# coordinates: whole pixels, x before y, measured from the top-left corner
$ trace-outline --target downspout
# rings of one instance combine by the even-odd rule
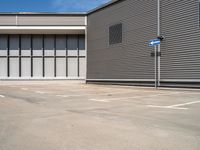
[[[160,0],[157,0],[157,35],[159,38],[161,30],[160,29]],[[160,59],[161,55],[160,56],[161,52],[161,48],[160,45],[157,46],[158,50],[157,50],[159,55],[158,56],[158,60],[157,64],[158,62],[157,68],[158,66],[158,73],[157,71],[158,77],[157,75],[158,79],[157,77],[158,80],[157,83],[158,81],[158,86],[160,86],[160,80],[161,66],[160,67],[161,57]]]

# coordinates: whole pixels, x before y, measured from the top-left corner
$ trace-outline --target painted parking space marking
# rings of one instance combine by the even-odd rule
[[[106,103],[111,101],[104,100],[92,99],[90,99],[90,101],[102,102],[106,102]]]
[[[2,98],[6,97],[4,95],[0,95],[1,99]]]
[[[44,94],[48,92],[39,91],[35,91],[35,93],[42,94]]]
[[[29,89],[27,88],[21,88],[21,90],[25,90],[25,91]]]
[[[152,95],[138,96],[127,97],[113,98],[98,99],[90,99],[88,100],[92,100],[95,101],[93,100],[98,101],[109,101],[122,100],[135,99],[146,98],[150,98],[160,96],[167,96],[170,94],[154,94]],[[172,93],[175,94],[179,94],[177,93]]]
[[[200,101],[195,101],[186,103],[171,105],[170,107],[176,107],[190,105],[200,103]]]
[[[170,109],[174,109],[187,110],[188,108],[179,107],[175,107],[165,106],[151,105],[147,105],[147,107],[156,108]]]
[[[70,95],[55,95],[58,97],[66,97],[64,98],[69,97],[76,97],[85,96],[89,96],[102,95],[111,95],[118,94],[122,94],[133,93],[131,92],[116,92],[114,93],[100,93],[88,94],[84,94]]]
[[[195,104],[200,103],[200,101],[194,101],[192,102],[184,103],[172,105],[166,106],[150,105],[147,105],[147,107],[159,108],[172,109],[181,109],[186,110],[190,108],[180,107],[181,106],[185,106]]]

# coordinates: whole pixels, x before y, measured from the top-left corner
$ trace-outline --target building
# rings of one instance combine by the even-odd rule
[[[99,83],[114,83],[152,85],[155,83],[161,86],[179,86],[200,87],[200,4],[199,0],[190,1],[160,0],[147,1],[143,0],[114,0],[110,2],[86,13],[47,14],[27,13],[14,13],[0,14],[0,31],[1,35],[0,42],[0,79],[47,79],[59,79],[85,79],[88,83],[92,82]],[[157,38],[164,38],[159,46],[153,47],[148,47],[148,41]],[[84,62],[87,57],[87,63]]]
[[[86,55],[85,44],[86,18],[86,13],[68,13],[64,14],[38,13],[1,13],[0,16],[0,69],[0,78],[3,79],[85,79],[85,67],[86,69],[85,60]]]

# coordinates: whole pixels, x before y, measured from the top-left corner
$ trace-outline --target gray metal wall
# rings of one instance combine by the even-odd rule
[[[125,0],[90,14],[89,13],[88,20],[88,40],[87,63],[87,80],[94,79],[112,79],[121,80],[125,79],[132,80],[137,80],[141,81],[145,80],[149,81],[153,81],[154,77],[154,58],[150,56],[151,50],[152,52],[154,48],[148,47],[148,40],[157,37],[157,1],[149,1],[129,0]],[[109,45],[108,33],[109,26],[121,22],[123,25],[123,40],[122,44]]]
[[[187,82],[191,81],[195,82],[200,81],[200,37],[199,14],[199,5],[198,0],[182,1],[172,1],[174,0],[169,1],[161,0],[161,34],[165,36],[166,39],[162,42],[161,47],[162,56],[161,59],[161,81],[187,81]]]
[[[57,26],[62,25],[86,25],[86,20],[84,15],[79,15],[81,16],[76,15],[72,16],[68,15],[32,15],[31,14],[27,15],[7,14],[0,14],[0,25],[5,25],[3,26],[11,25],[9,26],[18,25],[26,25],[30,26],[39,25],[53,25]]]

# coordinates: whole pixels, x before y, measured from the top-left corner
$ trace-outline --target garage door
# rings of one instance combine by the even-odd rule
[[[3,79],[32,79],[30,78],[39,79],[84,79],[86,70],[85,57],[86,53],[85,52],[85,35],[0,35],[0,78]]]

